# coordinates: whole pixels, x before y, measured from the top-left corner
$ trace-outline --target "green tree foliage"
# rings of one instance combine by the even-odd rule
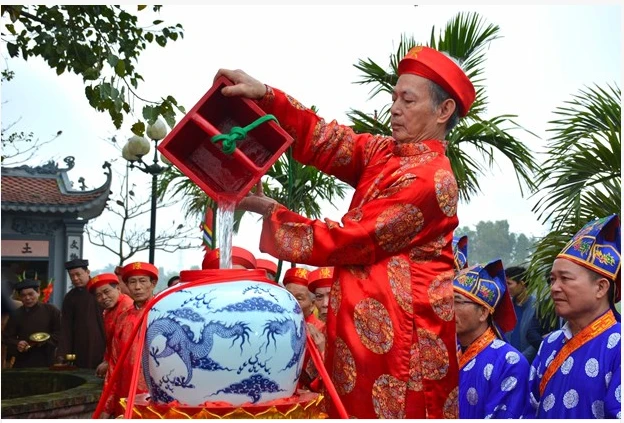
[[[509,114],[485,118],[488,101],[483,73],[487,50],[491,42],[499,38],[499,26],[491,24],[487,25],[477,13],[459,13],[447,23],[437,37],[435,27],[432,28],[431,37],[428,46],[447,53],[459,62],[474,85],[477,93],[475,101],[469,113],[448,135],[447,155],[457,180],[460,197],[467,202],[473,194],[479,192],[479,177],[486,173],[486,168],[475,158],[481,155],[489,168],[494,165],[496,153],[501,154],[508,159],[515,171],[521,190],[524,184],[533,189],[533,173],[536,168],[532,154],[511,132],[522,128],[512,120],[516,116]],[[362,72],[362,77],[357,83],[367,85],[372,83],[371,98],[383,93],[389,97],[398,79],[397,70],[399,62],[410,49],[417,44],[414,39],[402,36],[397,51],[390,55],[390,71],[386,70],[371,59],[359,60],[355,67]],[[356,131],[380,134],[390,136],[392,132],[390,124],[390,103],[372,116],[362,111],[353,110],[348,114]]]
[[[118,130],[121,126],[125,115],[131,114],[135,98],[143,101],[142,117],[151,124],[161,115],[172,128],[175,124],[176,109],[184,114],[184,108],[170,95],[165,96],[159,101],[149,101],[141,98],[135,91],[143,77],[137,72],[135,67],[141,53],[146,49],[148,44],[155,43],[162,47],[184,36],[182,25],[164,26],[162,19],[154,20],[148,28],[139,27],[138,17],[120,6],[94,5],[65,5],[43,6],[2,5],[1,12],[5,24],[2,36],[10,57],[27,60],[32,57],[41,57],[59,76],[65,72],[72,72],[82,77],[85,84],[85,94],[91,107],[100,112],[108,112],[113,123]],[[132,127],[132,131],[141,136],[145,129],[145,123],[139,119]],[[9,79],[14,75],[3,72],[3,79]],[[153,12],[159,12],[162,6],[153,6]],[[139,12],[147,7],[138,5]]]
[[[510,233],[507,219],[498,221],[482,221],[478,222],[474,229],[467,227],[461,227],[455,230],[455,236],[468,235],[468,262],[470,265],[478,263],[485,263],[498,258],[501,259],[505,267],[517,265],[526,265],[531,254],[532,246],[535,238],[530,238],[523,234]]]
[[[554,310],[546,281],[556,256],[576,232],[589,221],[615,213],[621,215],[621,91],[618,85],[595,86],[581,90],[554,111],[558,118],[549,122],[551,137],[548,142],[545,162],[538,175],[537,183],[539,189],[534,196],[539,199],[534,209],[540,220],[551,227],[550,233],[537,242],[528,271],[528,279],[545,306],[539,311],[554,320]]]

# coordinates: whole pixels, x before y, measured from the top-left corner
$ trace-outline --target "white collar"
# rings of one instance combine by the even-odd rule
[[[570,328],[569,322],[567,322],[562,326],[561,330],[567,340],[571,339],[573,336],[572,332]]]

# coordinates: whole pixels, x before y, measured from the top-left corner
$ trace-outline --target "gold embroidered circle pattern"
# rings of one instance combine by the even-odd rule
[[[443,378],[448,373],[449,361],[448,351],[443,341],[435,333],[420,327],[417,331],[419,348],[423,377],[430,380],[438,380]]]
[[[360,207],[359,207],[352,209],[347,212],[344,217],[345,220],[350,220],[354,222],[358,222],[362,221],[363,213]]]
[[[400,419],[405,417],[405,403],[406,383],[401,381],[395,377],[390,375],[384,374],[379,377],[375,382],[372,389],[372,394],[373,406],[378,418],[393,419]]]
[[[452,281],[455,274],[451,271],[439,274],[430,285],[428,289],[428,293],[429,301],[436,315],[445,321],[449,321],[453,319],[454,315],[453,302],[453,292]]]
[[[341,301],[341,296],[342,294],[341,289],[340,278],[336,278],[333,282],[330,292],[329,304],[329,308],[335,316],[337,316],[339,309]]]
[[[375,229],[376,240],[381,248],[388,252],[397,252],[408,246],[411,240],[422,228],[424,221],[422,211],[418,208],[410,204],[399,204],[390,207],[381,213],[377,219]]]
[[[443,417],[446,419],[458,419],[458,387],[455,387],[449,394],[444,404],[443,409]]]
[[[412,344],[410,352],[410,359],[409,374],[410,378],[407,386],[409,390],[416,391],[423,391],[422,374],[418,344]]]
[[[354,388],[357,376],[357,372],[353,355],[344,341],[340,337],[336,338],[335,349],[333,360],[333,375],[332,379],[337,391],[341,395],[349,394]]]
[[[411,292],[411,283],[409,262],[403,258],[394,257],[389,260],[387,270],[389,283],[394,296],[401,308],[408,313],[413,313],[413,308]]]
[[[384,306],[378,301],[370,298],[359,301],[355,308],[354,313],[355,328],[361,341],[364,346],[374,353],[379,354],[387,353],[392,348],[394,335],[392,322],[388,312]]]
[[[309,225],[301,223],[286,223],[279,226],[275,236],[277,241],[278,249],[278,255],[287,257],[289,261],[296,262],[302,262],[308,259],[312,253],[313,237],[313,233],[312,229]]]
[[[441,210],[447,216],[451,217],[456,216],[458,199],[458,187],[455,178],[451,172],[440,168],[435,174],[434,178],[436,195],[437,200]]]
[[[411,249],[409,253],[410,260],[414,262],[420,262],[420,263],[429,261],[433,258],[440,256],[443,248],[447,243],[442,236],[434,240],[429,242],[423,245],[417,246]]]

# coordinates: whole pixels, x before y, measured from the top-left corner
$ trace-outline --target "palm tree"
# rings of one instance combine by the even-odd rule
[[[442,32],[436,38],[434,26],[428,46],[447,53],[458,61],[476,88],[476,99],[469,113],[451,132],[447,137],[448,143],[447,154],[456,177],[461,200],[468,201],[472,195],[480,191],[478,177],[485,174],[486,169],[467,152],[472,149],[485,158],[490,169],[495,162],[495,152],[500,152],[510,161],[515,171],[522,192],[524,183],[530,189],[534,188],[532,174],[536,167],[532,154],[525,146],[509,132],[513,129],[522,129],[512,119],[515,115],[502,115],[487,119],[483,116],[486,110],[488,101],[483,76],[486,49],[490,43],[499,37],[499,27],[495,25],[486,25],[477,13],[459,13],[449,21]],[[364,74],[358,84],[373,84],[370,98],[382,93],[390,94],[398,79],[397,70],[399,62],[411,48],[417,44],[413,38],[402,36],[397,52],[390,55],[390,71],[385,70],[371,59],[361,60],[354,66]],[[359,110],[351,110],[348,114],[357,132],[366,132],[391,136],[389,104],[373,116]]]
[[[621,212],[621,91],[618,85],[602,87],[596,85],[582,90],[554,112],[559,118],[550,122],[552,136],[547,145],[546,159],[537,177],[538,191],[533,195],[540,197],[533,210],[544,224],[550,224],[551,232],[537,243],[528,268],[528,278],[532,291],[537,293],[539,299],[543,299],[540,314],[554,320],[553,304],[549,297],[546,280],[556,256],[582,226],[593,219]]]

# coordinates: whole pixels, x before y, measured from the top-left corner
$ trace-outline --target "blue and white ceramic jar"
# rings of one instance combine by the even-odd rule
[[[185,405],[198,406],[208,402],[222,401],[238,406],[248,403],[256,404],[292,396],[296,389],[305,354],[306,328],[301,308],[293,296],[281,286],[268,282],[262,270],[222,270],[187,271],[181,273],[181,284],[168,289],[159,294],[159,299],[148,312],[146,335],[143,351],[143,368],[152,402],[167,403],[176,400]]]

